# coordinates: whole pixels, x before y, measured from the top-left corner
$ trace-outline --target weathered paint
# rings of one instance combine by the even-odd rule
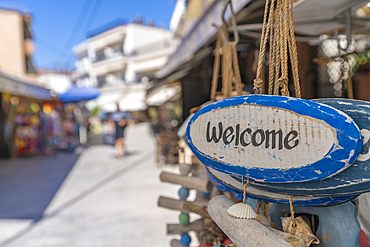
[[[294,206],[295,218],[301,214],[309,214],[319,216],[316,220],[317,226],[315,230],[315,234],[320,240],[319,246],[331,247],[348,246],[354,247],[359,246],[360,231],[361,229],[357,217],[357,212],[356,207],[351,201],[338,205],[327,207],[304,207]],[[290,213],[290,206],[274,204],[270,210],[271,221],[274,223],[277,229],[281,230],[281,217],[284,217],[286,213]]]
[[[193,152],[201,162],[210,167],[223,172],[248,176],[253,180],[268,183],[287,183],[320,180],[334,175],[349,167],[358,156],[361,151],[362,143],[361,133],[354,121],[346,114],[331,107],[311,101],[289,97],[265,95],[250,95],[230,98],[208,105],[197,112],[190,120],[187,130],[187,141]]]
[[[370,191],[370,108],[370,103],[365,101],[346,99],[316,99],[315,102],[323,103],[336,108],[348,114],[356,123],[361,130],[363,137],[363,146],[362,151],[355,162],[347,169],[342,172],[324,180],[304,183],[286,184],[271,183],[267,184],[253,182],[253,185],[265,190],[283,193],[288,193],[296,195],[311,195],[318,196],[341,195],[347,195],[364,193]]]
[[[206,167],[208,174],[211,181],[215,186],[217,188],[223,191],[233,192],[238,199],[242,199],[243,190],[244,186],[243,187],[242,181],[238,181],[233,178],[232,175],[220,172],[211,168]],[[333,205],[345,202],[352,199],[357,196],[349,195],[351,196],[339,196],[323,197],[301,196],[294,196],[293,201],[293,205],[304,206],[308,207],[317,206],[326,206]],[[247,197],[251,198],[280,204],[289,205],[289,201],[290,195],[266,191],[256,188],[250,185],[247,189]],[[246,182],[244,180],[244,185]]]

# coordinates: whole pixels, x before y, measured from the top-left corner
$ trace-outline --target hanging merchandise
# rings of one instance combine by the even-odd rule
[[[234,205],[231,206],[227,211],[230,215],[236,218],[247,219],[255,219],[257,216],[253,209],[250,205],[246,203],[246,190],[249,184],[249,177],[247,181],[247,182],[244,186],[243,201],[242,203],[238,203]]]
[[[246,202],[248,198],[290,206],[284,209],[285,216],[279,224],[271,213],[271,219],[278,228],[303,240],[305,246],[325,242],[325,246],[338,246],[327,240],[326,232],[334,230],[315,224],[315,217],[309,207],[331,206],[341,204],[349,207],[347,216],[352,222],[354,207],[349,201],[370,190],[365,173],[369,158],[368,103],[362,101],[323,99],[310,101],[301,98],[301,92],[298,71],[297,49],[294,31],[293,3],[289,0],[266,0],[260,46],[254,84],[255,95],[243,95],[237,63],[236,42],[229,42],[226,26],[218,27],[219,31],[216,44],[213,77],[211,91],[211,100],[216,102],[197,108],[187,125],[186,138],[189,147],[200,162],[205,165],[209,178],[219,191],[229,192],[243,203],[232,204],[224,198],[214,198],[223,205],[218,207],[211,199],[210,214],[224,232],[234,234],[232,221],[237,226],[260,228],[252,223],[242,223],[223,216],[224,222],[218,222],[215,215],[226,212],[237,218],[255,219],[262,224],[269,226],[270,222],[268,218],[255,212]],[[354,239],[359,233],[359,226],[357,222],[347,231]],[[265,58],[268,58],[268,79],[265,84],[263,78],[263,66]],[[222,85],[221,92],[217,92],[217,86],[220,62],[222,69]],[[295,216],[293,205],[301,208],[299,214]],[[343,223],[336,221],[336,230],[342,229]],[[289,74],[290,69],[293,83],[289,85]],[[330,215],[319,214],[323,220]],[[311,218],[310,226],[306,220],[307,216]],[[262,95],[266,86],[268,95]],[[247,176],[248,182],[243,184]],[[333,213],[337,209],[332,207]]]

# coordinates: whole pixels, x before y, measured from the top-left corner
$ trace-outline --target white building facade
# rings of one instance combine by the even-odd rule
[[[177,47],[177,43],[173,37],[173,33],[165,29],[133,23],[126,23],[114,27],[91,37],[73,48],[73,52],[77,58],[75,65],[76,69],[73,74],[74,79],[78,86],[90,86],[97,87],[101,89],[108,88],[120,88],[148,81],[154,77],[154,72],[161,68],[167,61],[169,57]]]

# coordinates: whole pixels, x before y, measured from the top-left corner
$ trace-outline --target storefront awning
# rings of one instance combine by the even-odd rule
[[[356,10],[368,2],[370,0],[337,0],[333,1],[313,0],[300,0],[295,3],[294,8],[294,19],[295,23],[299,23],[299,25],[295,25],[295,30],[301,34],[312,35],[318,35],[324,33],[333,31],[337,29],[345,28],[345,21],[343,20],[337,19],[338,16],[351,7],[353,17]]]
[[[156,78],[161,78],[165,77],[175,71],[179,66],[188,61],[192,59],[195,53],[211,39],[217,32],[217,28],[211,25],[214,23],[217,25],[222,25],[221,15],[224,5],[225,1],[213,1],[205,11],[204,13],[194,25],[190,31],[183,39],[180,45],[177,50],[173,53],[165,65],[155,74]],[[237,13],[248,4],[252,0],[233,0],[232,2],[234,9],[235,13]],[[231,12],[228,8],[225,14],[225,19],[228,20],[231,18]]]
[[[157,106],[162,105],[171,99],[177,94],[181,91],[181,84],[179,83],[175,83],[171,84],[168,84],[164,86],[158,88],[147,95],[146,104],[152,106]]]
[[[0,71],[0,92],[3,92],[8,93],[14,95],[20,96],[37,99],[44,100],[51,100],[52,98],[50,92],[50,90],[45,88],[41,87],[25,82],[20,79],[11,76],[6,74],[5,73]]]

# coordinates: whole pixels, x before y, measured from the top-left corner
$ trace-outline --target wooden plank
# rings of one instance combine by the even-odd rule
[[[185,201],[174,199],[162,196],[161,195],[158,199],[157,205],[161,207],[168,208],[166,209],[178,210],[187,213],[189,213],[189,211],[184,209],[183,206],[183,205]]]
[[[262,247],[287,247],[291,245],[286,242],[279,237],[264,226],[255,220],[238,219],[231,216],[227,213],[227,209],[234,204],[232,201],[225,196],[221,195],[222,196],[217,196],[211,199],[209,205],[209,212],[211,216],[220,228],[233,242],[237,246],[242,246],[253,247],[257,246]]]
[[[167,182],[181,185],[184,187],[191,189],[196,189],[200,191],[209,192],[211,191],[212,185],[209,180],[197,177],[185,177],[180,175],[167,172],[162,172],[160,175],[160,180],[164,182]]]
[[[207,168],[209,172],[209,177],[212,182],[217,188],[217,184],[220,184],[228,189],[228,191],[234,192],[234,196],[239,199],[242,199],[243,191],[244,186],[241,179],[232,176],[228,174],[222,173],[211,168]],[[345,202],[352,199],[357,196],[351,195],[347,195],[343,196],[329,196],[325,197],[303,196],[294,196],[293,201],[293,205],[308,206],[326,206],[333,205]],[[259,189],[252,186],[247,187],[247,197],[280,204],[289,205],[289,199],[291,194],[272,192]]]
[[[349,116],[342,112],[326,105],[298,98],[270,95],[249,95],[230,98],[208,105],[199,110],[191,119],[188,125],[186,138],[189,146],[198,159],[207,166],[226,173],[248,176],[253,180],[266,183],[282,183],[303,182],[319,180],[332,176],[346,169],[356,160],[362,149],[362,139],[360,131],[355,123]]]
[[[203,220],[201,219],[199,219],[185,226],[178,224],[167,224],[167,234],[170,235],[174,235],[178,234],[180,235],[186,233],[190,231],[199,231],[203,229]]]
[[[370,190],[370,126],[370,103],[366,101],[346,99],[317,99],[316,101],[330,106],[340,110],[349,115],[357,124],[363,136],[363,146],[362,151],[355,162],[349,168],[334,176],[321,181],[314,181],[305,183],[283,184],[274,183],[264,184],[265,183],[252,182],[253,185],[265,190],[276,192],[298,195],[328,196],[339,195],[354,195],[369,192]]]

